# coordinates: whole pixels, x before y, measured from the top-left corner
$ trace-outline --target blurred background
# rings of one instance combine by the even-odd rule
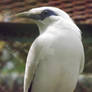
[[[30,47],[35,38],[39,35],[39,31],[36,24],[31,23],[31,21],[24,19],[20,19],[18,18],[14,19],[11,17],[17,13],[36,7],[45,6],[54,6],[59,8],[67,12],[72,18],[81,30],[82,32],[82,40],[84,45],[85,55],[85,66],[83,74],[80,75],[79,79],[75,92],[92,92],[92,0],[0,0],[0,92],[23,92],[23,81],[25,66],[27,54]]]

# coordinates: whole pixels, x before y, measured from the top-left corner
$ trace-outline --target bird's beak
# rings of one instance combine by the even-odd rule
[[[29,18],[29,13],[27,12],[21,12],[23,13],[19,13],[15,15],[15,17],[24,18]]]
[[[15,17],[24,18],[28,18],[36,20],[42,19],[41,18],[40,14],[35,14],[28,12],[21,12],[23,13],[19,13],[15,15]]]

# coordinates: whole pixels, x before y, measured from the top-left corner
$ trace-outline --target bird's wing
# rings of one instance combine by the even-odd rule
[[[24,92],[28,92],[30,86],[32,82],[35,72],[36,69],[39,62],[38,58],[37,58],[39,54],[40,47],[38,45],[36,41],[32,44],[32,45],[30,49],[28,54],[26,66],[24,80]]]

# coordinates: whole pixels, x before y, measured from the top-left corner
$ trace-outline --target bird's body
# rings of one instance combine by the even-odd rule
[[[70,33],[68,32],[67,32],[64,34],[63,35],[59,33],[60,34],[54,34],[47,32],[48,33],[43,33],[37,40],[39,39],[39,44],[37,44],[41,46],[41,48],[39,54],[39,64],[35,74],[35,76],[32,87],[32,92],[68,92],[73,92],[74,89],[78,79],[80,68],[80,62],[82,58],[82,54],[84,52],[79,50],[82,49],[82,45],[80,41],[80,45],[78,45],[79,39],[76,38],[74,40]],[[48,30],[51,31],[58,31],[56,30]],[[80,46],[80,49],[76,49],[79,48]],[[69,35],[69,39],[68,37]],[[47,39],[48,37],[48,41]],[[77,41],[75,40],[77,39]],[[59,44],[58,42],[59,40]],[[67,43],[68,41],[68,45]]]
[[[25,73],[24,84],[24,92],[73,92],[76,86],[79,75],[83,70],[84,62],[84,52],[81,40],[81,36],[79,28],[75,25],[71,19],[69,19],[65,14],[64,18],[65,17],[68,19],[65,19],[61,16],[58,17],[52,16],[51,19],[43,19],[44,23],[38,23],[38,26],[40,31],[40,35],[33,43],[28,55],[26,67]],[[47,8],[49,9],[48,6]],[[38,7],[38,9],[37,12],[39,9]],[[55,15],[54,12],[53,14]],[[46,24],[47,22],[47,26]]]

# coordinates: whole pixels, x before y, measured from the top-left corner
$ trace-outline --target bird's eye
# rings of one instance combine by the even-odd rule
[[[43,12],[43,15],[48,15],[48,11],[47,10]]]

